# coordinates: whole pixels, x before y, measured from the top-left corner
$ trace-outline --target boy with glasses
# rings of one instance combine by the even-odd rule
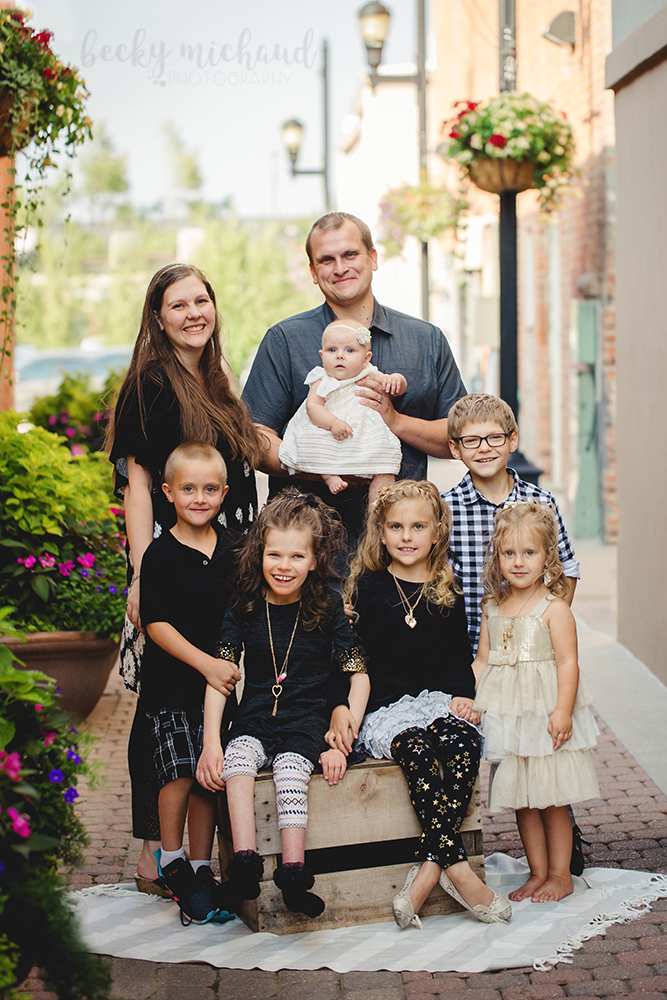
[[[453,457],[462,461],[468,470],[461,482],[442,497],[452,511],[453,523],[450,539],[450,557],[464,594],[470,640],[475,653],[478,645],[481,617],[480,603],[484,592],[481,577],[487,546],[492,533],[497,510],[505,504],[533,500],[553,508],[558,523],[560,560],[570,585],[569,603],[571,603],[579,573],[579,564],[575,557],[556,502],[551,493],[520,479],[514,470],[507,467],[510,456],[518,448],[518,429],[512,409],[499,398],[487,394],[473,393],[460,398],[451,408],[448,415],[448,432],[450,449]]]

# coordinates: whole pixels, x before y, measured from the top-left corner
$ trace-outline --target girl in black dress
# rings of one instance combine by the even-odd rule
[[[222,321],[216,306],[214,290],[202,272],[192,265],[172,264],[160,269],[152,278],[146,294],[138,337],[108,430],[107,443],[115,474],[115,493],[124,502],[130,563],[128,605],[128,620],[139,631],[139,581],[142,557],[152,539],[175,524],[174,512],[160,488],[166,459],[181,442],[202,441],[212,444],[223,455],[228,471],[228,490],[219,517],[223,525],[245,533],[253,521],[257,510],[255,475],[264,447],[250,416],[231,385],[222,351],[220,334]],[[153,853],[160,841],[154,749],[145,713],[138,708],[132,728],[128,753],[132,790],[133,835],[144,842],[137,868],[136,884],[144,891],[156,891],[152,882],[158,875]],[[141,643],[136,632],[132,644],[121,643],[121,668],[127,685],[136,691]]]
[[[345,601],[354,606],[357,630],[367,652],[371,689],[368,705],[351,689],[348,704],[336,707],[327,739],[331,746],[349,754],[354,738],[372,757],[392,757],[404,771],[412,803],[423,830],[420,845],[422,863],[411,868],[404,887],[393,900],[393,915],[399,927],[422,926],[417,913],[437,882],[481,921],[508,920],[512,912],[508,900],[486,887],[469,865],[458,829],[465,817],[479,768],[481,741],[480,730],[457,715],[471,705],[476,690],[463,600],[447,556],[452,517],[433,483],[403,480],[379,492],[345,587]]]
[[[259,897],[264,862],[257,852],[254,804],[254,783],[258,770],[272,762],[283,863],[272,874],[288,909],[314,917],[323,912],[325,903],[309,890],[314,884],[313,872],[304,866],[308,781],[318,760],[332,785],[345,771],[345,754],[328,748],[324,738],[328,719],[327,703],[332,675],[342,670],[350,676],[351,695],[368,698],[365,656],[343,608],[342,598],[328,585],[341,528],[337,514],[314,495],[287,488],[263,508],[249,535],[240,558],[236,600],[226,611],[217,652],[222,659],[237,665],[244,650],[244,690],[236,719],[227,737],[223,756],[220,728],[226,696],[209,684],[205,698],[203,750],[197,770],[198,782],[213,792],[226,786],[234,855],[227,869],[234,906],[239,900]]]

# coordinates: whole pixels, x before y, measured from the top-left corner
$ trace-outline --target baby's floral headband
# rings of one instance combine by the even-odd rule
[[[365,326],[361,326],[354,330],[356,337],[360,345],[365,346],[371,343],[371,335],[369,330]]]

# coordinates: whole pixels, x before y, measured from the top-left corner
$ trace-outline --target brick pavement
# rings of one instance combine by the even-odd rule
[[[616,997],[641,993],[643,1000],[650,1000],[667,995],[667,900],[659,900],[648,915],[631,923],[610,927],[605,936],[590,940],[576,953],[572,964],[561,964],[548,973],[525,968],[483,974],[387,972],[337,974],[329,970],[272,972],[215,969],[207,965],[169,965],[114,958],[112,1000],[284,1000],[426,1000],[469,993],[472,1000],[552,1000],[559,997]],[[667,872],[667,799],[605,725],[600,723],[602,733],[595,755],[602,794],[601,801],[577,807],[576,815],[585,837],[591,842],[586,861],[593,865]],[[138,851],[129,830],[129,780],[126,767],[126,743],[134,707],[134,696],[125,691],[115,675],[89,722],[99,740],[94,750],[103,770],[98,785],[84,794],[79,809],[92,838],[86,851],[84,867],[69,874],[73,889],[104,882],[131,881]],[[499,850],[516,856],[523,853],[513,817],[484,818],[485,853]],[[54,1000],[34,974],[26,985],[38,1000]]]

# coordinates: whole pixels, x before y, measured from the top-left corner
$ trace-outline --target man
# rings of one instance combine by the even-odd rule
[[[372,274],[377,268],[377,255],[368,226],[353,215],[336,211],[316,220],[305,243],[313,280],[326,299],[321,306],[289,318],[269,329],[260,345],[242,395],[260,429],[269,437],[270,445],[263,468],[270,476],[271,494],[289,484],[317,494],[339,510],[348,531],[348,543],[355,542],[364,522],[368,481],[356,481],[334,497],[319,477],[286,477],[278,456],[283,429],[309,392],[303,380],[317,362],[323,330],[335,319],[349,319],[371,329],[373,362],[381,372],[400,372],[407,378],[408,390],[395,407],[377,379],[370,376],[359,383],[358,393],[362,403],[375,408],[402,443],[403,455],[399,478],[425,479],[427,470],[427,455],[440,458],[451,457],[447,441],[447,413],[452,404],[467,392],[446,339],[437,327],[378,304],[371,290]]]

